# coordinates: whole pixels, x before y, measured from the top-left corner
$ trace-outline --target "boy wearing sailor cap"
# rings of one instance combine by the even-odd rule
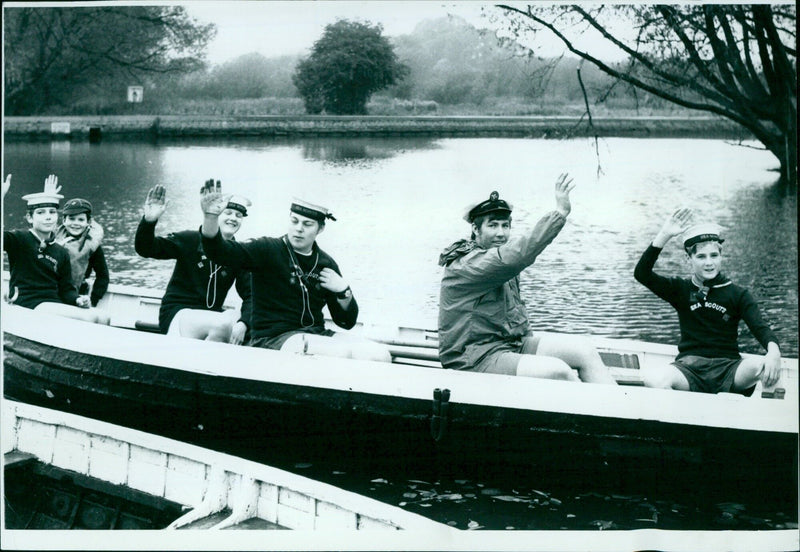
[[[175,259],[176,263],[159,309],[159,330],[164,334],[203,340],[241,344],[245,339],[250,324],[252,301],[249,273],[213,261],[208,257],[201,244],[201,236],[199,230],[188,230],[157,237],[155,233],[155,226],[168,205],[165,186],[157,185],[149,190],[145,203],[143,216],[138,226],[135,238],[135,250],[140,256],[158,259]],[[224,205],[220,215],[222,239],[233,241],[251,202],[244,197],[234,196]],[[234,283],[242,302],[240,311],[224,311],[223,306],[228,293]],[[215,185],[213,179],[205,182],[204,188]]]
[[[55,175],[49,175],[45,181],[44,191],[23,196],[27,204],[26,219],[31,226],[28,230],[4,231],[3,247],[9,257],[10,275],[8,302],[41,312],[60,315],[85,321],[108,324],[108,317],[100,311],[90,308],[89,296],[81,296],[72,282],[70,255],[64,247],[54,242],[57,223],[59,202],[64,197],[59,193],[61,188]],[[4,199],[11,184],[11,174],[3,181],[2,194]]]
[[[757,303],[748,290],[733,283],[720,272],[722,261],[722,245],[721,228],[713,223],[690,224],[693,217],[690,209],[679,209],[669,217],[640,259],[635,269],[634,277],[661,298],[671,304],[678,314],[681,336],[678,346],[679,354],[671,365],[647,368],[643,373],[644,384],[650,387],[678,389],[710,393],[729,392],[751,395],[757,382],[761,380],[765,386],[773,386],[779,380],[781,357],[776,336],[761,316]],[[652,270],[660,253],[669,240],[681,234],[691,274],[689,278],[669,278],[657,274]],[[738,348],[738,324],[743,319],[753,335],[767,351],[766,355],[741,359]]]
[[[294,199],[290,207],[288,232],[280,238],[262,237],[242,244],[223,240],[220,235],[219,213],[226,200],[217,190],[206,190],[201,200],[201,206],[205,215],[202,230],[203,246],[210,258],[227,265],[251,272],[254,298],[252,336],[252,346],[288,351],[391,362],[391,357],[387,348],[380,344],[326,329],[322,308],[327,306],[334,323],[345,330],[355,326],[358,314],[358,306],[349,286],[342,276],[338,264],[316,244],[316,238],[325,229],[327,220],[337,220],[326,208],[300,199]]]
[[[555,238],[562,228],[571,209],[569,193],[574,186],[565,173],[557,179],[555,187],[556,209],[543,217],[532,229],[515,236],[510,236],[512,207],[494,191],[488,199],[470,207],[464,217],[471,225],[472,235],[470,240],[460,240],[446,249],[440,257],[439,264],[445,267],[441,285],[439,315],[439,346],[440,360],[445,368],[500,374],[597,383],[616,384],[595,348],[584,338],[577,336],[534,335],[530,331],[526,307],[520,295],[519,276]],[[579,377],[571,369],[578,368]]]

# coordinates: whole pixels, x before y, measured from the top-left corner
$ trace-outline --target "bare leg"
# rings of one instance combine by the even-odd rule
[[[284,343],[280,350],[291,352],[306,352],[304,353],[344,358],[351,358],[350,346],[340,340],[336,340],[331,337],[303,333],[293,335]]]
[[[178,336],[189,338],[220,342],[225,342],[229,340],[236,313],[232,311],[217,312],[198,309],[182,309],[175,316],[170,325],[167,335]]]
[[[546,356],[556,357],[572,367],[578,369],[581,380],[585,382],[616,385],[616,382],[605,365],[596,349],[586,338],[578,336],[561,335],[557,336],[551,335],[545,335],[540,338],[536,354]]]
[[[517,366],[516,376],[521,376],[548,379],[571,381],[579,382],[580,380],[573,370],[562,360],[551,356],[531,355],[520,355],[520,360]]]
[[[365,360],[385,362],[391,362],[392,358],[388,349],[385,345],[367,339],[354,336],[340,332],[336,332],[332,338],[346,344],[350,349],[350,358],[361,360]]]
[[[642,368],[642,376],[643,382],[646,387],[665,389],[671,389],[689,391],[690,387],[689,382],[681,371],[670,363],[669,365],[659,365]]]
[[[33,309],[34,311],[48,314],[52,314],[93,323],[108,325],[110,321],[108,314],[104,311],[93,308],[82,308],[62,303],[48,302],[40,304]]]
[[[744,391],[759,382],[763,374],[765,361],[763,356],[757,357],[750,357],[743,359],[737,368],[734,378],[733,391]]]

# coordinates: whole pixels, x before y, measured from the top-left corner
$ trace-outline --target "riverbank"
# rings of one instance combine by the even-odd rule
[[[6,140],[25,139],[68,139],[98,141],[107,138],[134,138],[155,139],[159,138],[259,136],[263,137],[376,136],[497,137],[564,138],[573,137],[698,137],[740,139],[752,138],[748,132],[729,120],[710,116],[684,117],[594,117],[591,125],[586,118],[554,116],[494,117],[464,116],[457,117],[437,116],[171,116],[128,115],[112,116],[5,117],[4,122],[4,136]]]

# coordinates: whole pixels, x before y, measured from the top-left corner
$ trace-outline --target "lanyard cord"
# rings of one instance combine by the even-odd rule
[[[221,267],[219,264],[215,268],[213,261],[209,261],[210,264],[209,267],[210,272],[207,287],[206,302],[207,308],[212,309],[216,302],[217,294],[216,276]],[[213,282],[213,297],[212,294],[212,280]]]
[[[300,319],[300,324],[302,328],[307,328],[315,325],[315,320],[310,303],[310,294],[302,278],[304,273],[298,262],[290,245],[284,236],[284,242],[287,248],[293,267],[293,271],[301,289],[301,293],[302,309]],[[315,262],[309,274],[313,272],[317,266],[320,254],[316,252]],[[311,319],[311,324],[305,324],[305,318],[307,312]]]

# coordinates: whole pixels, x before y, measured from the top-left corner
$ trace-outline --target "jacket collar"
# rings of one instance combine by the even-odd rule
[[[477,243],[473,240],[467,240],[463,239],[455,242],[449,246],[440,254],[438,264],[440,266],[448,266],[457,259],[469,253],[477,247]]]

